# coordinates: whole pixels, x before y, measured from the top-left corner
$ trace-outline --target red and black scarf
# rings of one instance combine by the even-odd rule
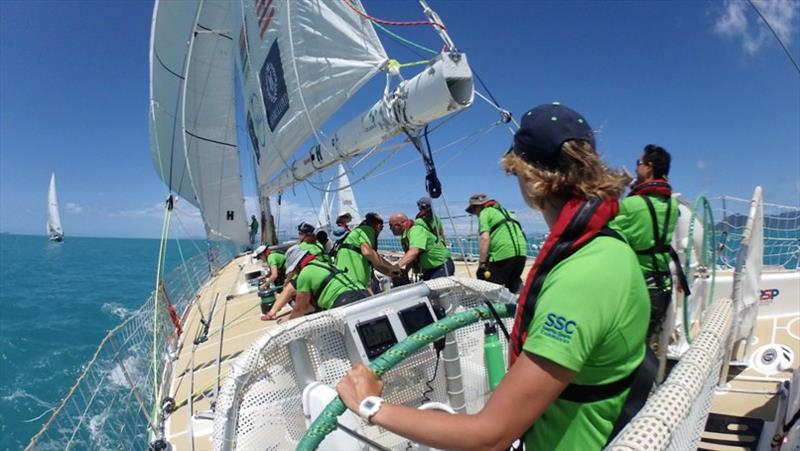
[[[667,197],[671,197],[672,193],[671,185],[664,179],[654,179],[652,180],[646,181],[633,186],[628,196],[643,195],[651,195]]]
[[[605,229],[608,222],[618,213],[619,207],[617,199],[603,200],[596,198],[580,198],[576,197],[568,201],[561,210],[557,221],[551,229],[541,251],[528,275],[526,283],[519,297],[511,339],[510,354],[510,364],[514,363],[522,351],[522,347],[527,337],[528,328],[533,318],[535,304],[546,277],[553,267],[576,251]]]

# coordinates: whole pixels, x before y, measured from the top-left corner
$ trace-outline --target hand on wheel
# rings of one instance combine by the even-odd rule
[[[351,368],[338,384],[336,388],[339,395],[346,406],[351,410],[357,413],[362,400],[369,396],[379,396],[383,388],[383,382],[368,368],[362,364],[358,364]]]

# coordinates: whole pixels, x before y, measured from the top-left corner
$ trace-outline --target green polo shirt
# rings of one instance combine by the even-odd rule
[[[302,242],[298,245],[300,249],[313,255],[317,256],[316,260],[328,262],[330,259],[326,253],[321,243],[317,242],[312,243],[306,242]]]
[[[438,216],[434,215],[433,216],[429,223],[423,218],[416,218],[415,223],[423,226],[430,230],[439,237],[439,230],[444,230],[442,221]]]
[[[275,252],[271,252],[267,258],[267,263],[269,267],[275,266],[281,269],[285,269],[285,265],[286,259],[284,253]]]
[[[321,286],[333,269],[331,265],[327,263],[312,261],[302,269],[294,281],[292,282],[295,287],[297,292],[307,292],[312,294],[312,300],[322,309],[326,310],[331,308],[335,300],[342,294],[346,292],[366,289],[366,286],[358,283],[349,278],[347,274],[341,273],[336,275],[324,288],[317,298],[315,295]]]
[[[425,226],[415,222],[415,224],[403,233],[402,239],[407,241],[409,248],[416,248],[420,250],[419,262],[420,270],[425,271],[441,266],[451,258],[451,254],[439,237]]]
[[[489,259],[490,262],[499,261],[518,256],[527,256],[527,245],[525,237],[520,227],[515,223],[511,221],[507,221],[498,227],[492,233],[492,228],[506,219],[506,215],[512,219],[516,219],[514,215],[501,207],[497,206],[492,206],[482,209],[479,215],[479,233],[490,232]]]
[[[361,254],[360,250],[361,244],[366,244],[372,248],[376,248],[376,233],[373,227],[366,225],[361,225],[350,231],[342,243],[350,246],[346,247],[340,246],[336,253],[336,258],[335,263],[337,268],[346,272],[351,279],[365,286],[369,286],[372,274],[372,267],[368,260]]]
[[[545,358],[575,372],[574,384],[595,385],[610,383],[627,376],[638,367],[645,354],[645,335],[648,327],[650,311],[649,296],[634,253],[626,243],[610,237],[598,237],[555,266],[546,278],[537,300],[535,315],[528,329],[528,337],[523,346],[525,351]],[[630,390],[626,390],[615,397],[591,403],[579,403],[558,399],[552,403],[525,435],[526,450],[580,450],[599,449],[605,444]]]
[[[642,196],[627,196],[620,204],[620,210],[616,217],[609,223],[609,227],[617,231],[624,236],[634,250],[643,250],[652,247],[654,242],[652,219],[647,206]],[[637,255],[639,264],[644,275],[655,272],[665,272],[669,270],[670,257],[668,253],[660,253],[655,256],[656,266],[653,265],[653,257],[649,255]],[[656,213],[659,234],[663,234],[663,229],[667,207],[667,199],[660,196],[648,196],[652,202]],[[679,214],[678,203],[676,199],[670,199],[671,207],[666,244],[670,245]],[[666,282],[671,285],[671,280],[667,279]]]

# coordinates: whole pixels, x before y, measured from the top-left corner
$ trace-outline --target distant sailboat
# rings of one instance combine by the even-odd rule
[[[64,235],[59,214],[55,183],[55,176],[54,172],[51,176],[48,197],[48,211],[47,230],[50,241],[63,241]]]
[[[349,179],[342,164],[338,165],[338,188],[334,191],[330,190],[333,183],[328,184],[324,196],[318,215],[318,228],[328,229],[334,224],[337,217],[348,212],[352,218],[351,223],[358,224],[362,220]],[[333,196],[337,197],[335,199],[337,207],[334,211],[334,201]]]

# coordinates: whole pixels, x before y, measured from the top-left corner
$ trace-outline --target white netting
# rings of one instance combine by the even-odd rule
[[[662,449],[679,450],[696,449],[705,425],[715,387],[719,378],[720,368],[727,355],[726,344],[732,325],[733,302],[727,298],[714,303],[700,332],[667,379],[649,399],[643,408],[625,428],[610,444],[608,449],[621,451]]]
[[[145,449],[153,427],[159,428],[158,407],[162,400],[155,399],[159,384],[169,381],[172,361],[168,354],[176,347],[175,327],[170,320],[167,303],[167,298],[179,313],[185,310],[205,281],[216,271],[229,262],[233,256],[227,248],[219,247],[194,256],[165,276],[163,294],[157,297],[152,294],[140,308],[106,335],[70,390],[38,433],[31,440],[26,449],[49,450],[80,449],[117,449],[123,446]],[[158,310],[153,304],[158,299]],[[156,339],[154,355],[154,332]]]
[[[789,206],[773,204],[765,202],[761,204],[763,209],[763,265],[782,267],[788,269],[800,269],[800,206]],[[741,246],[751,204],[751,200],[723,196],[718,198],[711,199],[716,226],[718,247],[718,255],[717,262],[719,267],[733,269],[736,265],[736,260]]]
[[[305,339],[307,351],[317,380],[332,387],[342,378],[351,365],[345,346],[345,321],[340,310],[335,309],[290,321],[273,329],[254,342],[233,364],[231,377],[227,377],[218,397],[214,428],[215,449],[294,449],[306,429],[301,397],[303,388],[298,380],[289,351],[289,343],[301,337]],[[448,402],[444,362],[440,360],[435,379],[436,353],[431,346],[426,346],[383,376],[385,385],[383,395],[389,402],[416,407],[424,402],[423,396],[432,401]],[[489,394],[485,366],[483,362],[483,325],[478,323],[460,329],[456,334],[468,412],[475,412],[483,405]],[[454,309],[465,309],[483,304],[487,299],[494,303],[505,303],[515,299],[508,291],[488,282],[452,277],[426,282],[433,298],[443,305],[452,305]],[[374,426],[362,425],[362,433],[385,446],[395,449],[405,449],[409,441]],[[427,380],[432,390],[428,391]]]

